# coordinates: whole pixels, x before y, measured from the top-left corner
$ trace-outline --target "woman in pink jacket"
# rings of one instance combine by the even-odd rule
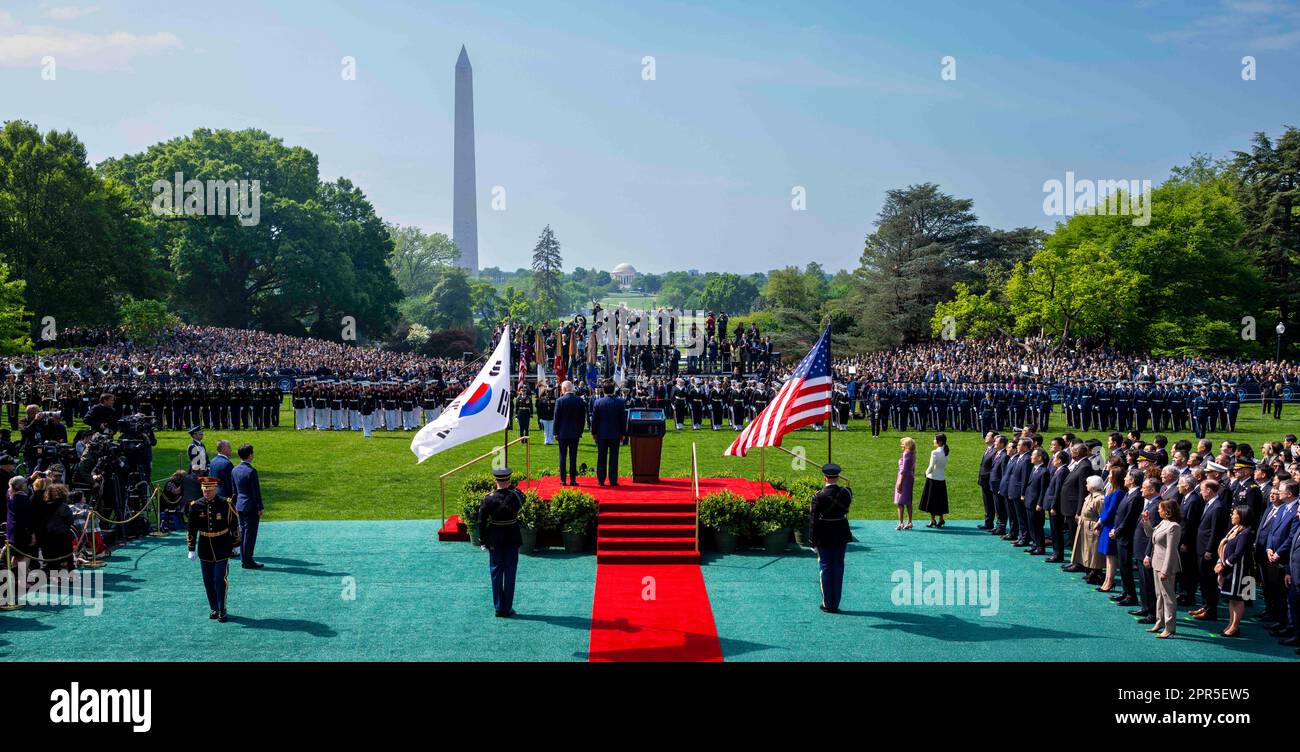
[[[897,530],[912,529],[912,501],[915,471],[916,449],[915,441],[909,437],[905,437],[900,442],[901,454],[898,464],[898,472],[894,494],[894,502],[897,507],[898,519]],[[906,511],[906,524],[903,523]]]

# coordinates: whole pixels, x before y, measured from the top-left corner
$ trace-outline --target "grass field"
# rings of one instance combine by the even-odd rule
[[[487,437],[453,448],[418,465],[409,449],[412,432],[378,432],[368,441],[358,432],[294,431],[291,410],[283,408],[280,428],[259,432],[210,431],[205,440],[211,454],[218,439],[227,438],[235,445],[252,442],[266,503],[266,520],[338,520],[439,519],[438,475],[500,445],[500,436]],[[851,516],[856,519],[892,519],[896,513],[892,501],[900,434],[889,432],[874,440],[862,421],[852,421],[850,431],[834,433],[834,456],[856,493]],[[691,443],[695,443],[702,476],[759,478],[760,462],[757,451],[742,459],[721,456],[736,434],[727,430],[675,431],[670,428],[664,442],[662,476],[690,476]],[[984,446],[978,433],[949,433],[951,452],[947,476],[953,518],[982,518],[982,506],[976,482],[977,466]],[[767,476],[815,478],[826,455],[826,433],[803,430],[786,437],[785,448],[807,453],[803,464],[777,449],[765,451]],[[1260,418],[1258,405],[1244,405],[1234,439],[1256,446],[1297,429],[1288,419]],[[155,449],[154,478],[159,478],[182,464],[190,438],[182,432],[163,432]],[[542,445],[542,432],[533,430],[532,475],[556,475],[557,455],[555,447]],[[451,514],[462,480],[469,475],[487,473],[489,461],[448,479],[448,509]],[[919,502],[921,481],[932,435],[911,432],[920,447],[915,498]],[[579,447],[579,463],[595,464],[595,446],[588,436]],[[525,462],[522,444],[510,449],[509,464],[522,475]],[[630,473],[630,455],[624,449],[620,469]],[[1052,418],[1056,429],[1061,429],[1059,413]],[[1190,436],[1169,434],[1171,446],[1176,439]],[[1216,443],[1226,435],[1210,435]]]

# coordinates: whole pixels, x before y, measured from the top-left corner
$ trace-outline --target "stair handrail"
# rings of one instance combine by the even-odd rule
[[[525,447],[525,484],[531,482],[531,448],[528,435],[523,435],[499,447],[495,447],[490,451],[466,462],[459,466],[445,472],[439,476],[439,485],[441,504],[441,522],[444,529],[447,525],[447,520],[445,500],[445,479],[483,460],[494,456],[498,453],[516,444],[523,443]]]
[[[692,481],[693,499],[696,505],[696,518],[694,526],[695,548],[695,553],[698,555],[700,551],[698,511],[699,495],[699,480],[696,442],[692,442]]]

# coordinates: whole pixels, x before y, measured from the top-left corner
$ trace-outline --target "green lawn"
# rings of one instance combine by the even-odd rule
[[[456,447],[417,465],[409,448],[412,432],[377,433],[368,441],[358,432],[293,431],[291,410],[284,408],[280,428],[259,432],[210,431],[205,440],[211,454],[219,438],[227,438],[236,446],[246,441],[254,444],[269,520],[404,519],[438,519],[438,475],[500,445],[500,435]],[[898,452],[898,434],[890,432],[875,440],[861,421],[852,421],[850,431],[834,433],[834,457],[856,492],[853,519],[891,519],[896,513],[891,499]],[[696,443],[701,475],[758,478],[761,467],[757,451],[746,458],[726,458],[721,455],[736,434],[725,430],[675,431],[671,427],[664,443],[662,475],[688,477],[692,442]],[[953,518],[982,518],[982,506],[975,480],[983,445],[977,433],[950,433],[949,492]],[[785,448],[805,451],[807,460],[800,469],[792,457],[777,450],[766,450],[767,476],[815,477],[826,456],[826,433],[803,430],[786,437]],[[1257,405],[1245,405],[1235,438],[1257,447],[1296,428],[1287,420],[1262,419]],[[157,479],[181,464],[190,438],[182,432],[163,432],[155,452],[154,475]],[[541,431],[533,431],[532,474],[556,474],[557,458],[555,447],[541,444]],[[921,448],[915,497],[918,502],[931,434],[911,433]],[[474,469],[448,479],[448,509],[452,513],[461,480]],[[579,462],[595,466],[595,445],[587,438],[579,448]],[[522,444],[510,449],[510,464],[521,474],[525,468]],[[621,468],[630,473],[630,455],[623,451]],[[477,472],[486,474],[489,463],[485,461]],[[1052,417],[1057,428],[1061,428],[1058,414]],[[1170,434],[1170,443],[1183,436]]]

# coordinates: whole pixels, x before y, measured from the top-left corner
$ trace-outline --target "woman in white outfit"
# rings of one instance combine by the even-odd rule
[[[944,516],[949,512],[949,505],[945,477],[945,472],[949,450],[945,433],[939,433],[934,436],[934,446],[925,475],[926,479],[923,489],[920,504],[920,510],[929,514],[932,520],[926,527],[941,528],[944,524]]]

